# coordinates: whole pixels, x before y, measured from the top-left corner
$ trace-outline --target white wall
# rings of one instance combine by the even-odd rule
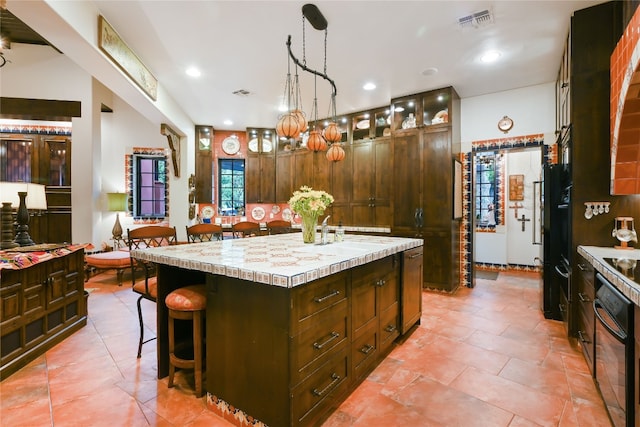
[[[46,46],[15,44],[7,55],[11,62],[0,69],[0,93],[5,97],[81,101],[81,117],[72,119],[72,238],[75,243],[92,243],[98,247],[104,242],[108,242],[115,219],[115,214],[106,211],[105,192],[125,191],[125,154],[131,153],[133,147],[169,148],[166,137],[160,134],[160,123],[152,122],[117,96],[75,64],[67,57]],[[170,222],[177,227],[179,238],[186,239],[183,225],[188,223],[188,176],[195,168],[195,145],[187,141],[194,141],[194,129],[193,125],[181,142],[181,176],[178,180],[172,171],[170,179]],[[132,225],[132,218],[120,216],[123,230]],[[101,113],[101,107],[103,103],[113,109],[114,113]]]
[[[462,151],[468,153],[472,148],[472,142],[537,134],[544,134],[545,146],[555,143],[555,82],[464,99],[461,100],[461,129]],[[495,233],[481,232],[475,234],[474,261],[478,262],[503,265],[526,262],[527,265],[535,265],[529,251],[540,249],[529,247],[531,222],[527,223],[525,235],[522,235],[520,222],[510,222],[509,218],[515,221],[513,210],[506,208],[505,213],[507,225],[497,226]],[[498,121],[506,115],[514,120],[514,127],[506,134],[497,128]],[[517,238],[527,239],[524,244],[528,250],[518,249],[524,247],[510,239],[509,233],[518,233]],[[506,180],[509,174],[526,173],[518,170],[519,166],[509,168],[509,156],[507,156]],[[532,218],[532,211],[521,211],[518,214],[526,213],[527,218]],[[525,197],[529,197],[530,191],[525,191]],[[509,204],[508,196],[504,199]],[[532,204],[529,199],[526,204]],[[508,191],[508,184],[504,190]]]

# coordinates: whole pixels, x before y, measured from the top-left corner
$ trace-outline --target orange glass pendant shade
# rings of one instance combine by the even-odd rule
[[[300,133],[300,127],[296,115],[291,113],[287,113],[282,116],[279,120],[277,124],[276,129],[277,134],[281,137],[292,138],[296,138]]]
[[[329,161],[337,162],[343,160],[345,156],[345,152],[340,143],[333,143],[327,152],[326,156]]]
[[[307,141],[307,146],[308,150],[316,152],[326,150],[327,146],[327,143],[318,130],[313,130],[309,132],[309,137]]]
[[[301,110],[297,109],[291,112],[291,114],[295,116],[298,122],[299,128],[299,133],[307,132],[308,128],[308,124],[305,113]]]
[[[331,142],[340,142],[342,138],[342,135],[336,123],[332,122],[328,124],[328,126],[323,130],[323,135],[326,141]]]

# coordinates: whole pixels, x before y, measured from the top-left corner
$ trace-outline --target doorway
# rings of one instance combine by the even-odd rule
[[[471,169],[473,174],[471,217],[474,244],[472,258],[477,271],[505,271],[509,270],[528,271],[538,271],[542,257],[542,230],[541,183],[543,159],[543,144],[531,147],[498,148],[473,152]]]

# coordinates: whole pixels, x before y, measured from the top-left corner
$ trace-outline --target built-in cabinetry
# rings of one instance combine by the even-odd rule
[[[595,272],[592,264],[578,254],[577,263],[578,274],[575,279],[576,295],[575,299],[577,307],[576,327],[577,337],[590,370],[593,376],[595,365],[594,353],[595,347],[594,335],[595,329],[595,317],[593,305],[593,301],[595,297]]]
[[[62,135],[36,134],[0,134],[0,152],[6,153],[0,160],[0,181],[21,182],[29,182],[46,185],[47,211],[41,212],[30,212],[29,234],[35,243],[54,243],[71,242],[71,137]]]
[[[425,239],[424,254],[429,261],[424,267],[424,287],[452,291],[460,285],[459,271],[460,249],[459,221],[453,219],[453,159],[460,151],[459,126],[459,98],[454,89],[450,87],[438,90],[392,100],[392,116],[391,127],[393,150],[393,224],[392,231],[395,235],[420,237]]]
[[[610,82],[610,57],[622,33],[622,16],[623,2],[607,2],[573,12],[570,29],[556,84],[557,102],[557,133],[561,134],[569,125],[571,129],[571,149],[561,155],[568,158],[571,187],[569,220],[571,232],[569,260],[572,278],[581,275],[576,249],[578,245],[609,246],[615,244],[609,231],[613,228],[613,216],[609,214],[593,216],[590,220],[585,218],[585,201],[611,201],[610,211],[615,214],[619,210],[618,200],[610,196]],[[569,300],[568,327],[570,336],[577,338],[581,323],[579,313],[581,305],[577,297],[580,280],[571,280],[568,296]]]
[[[3,269],[0,281],[0,329],[1,341],[0,350],[1,356],[0,379],[4,379],[86,324],[87,318],[87,308],[84,290],[84,252],[80,250],[21,269]]]
[[[420,318],[421,279],[416,280],[415,273],[422,266],[421,247],[398,253],[291,288],[272,286],[214,274],[208,277],[207,343],[218,347],[207,350],[207,387],[209,392],[269,425],[286,426],[301,426],[318,425],[381,361],[390,351],[393,343],[403,331],[409,330]]]
[[[275,192],[276,171],[275,154],[277,143],[277,136],[274,129],[256,129],[252,128],[247,130],[247,154],[245,172],[246,176],[245,185],[247,203],[270,203],[276,201]]]
[[[212,126],[208,126],[196,125],[195,130],[195,203],[210,203],[213,199],[213,191],[212,187],[213,181],[213,159],[212,155],[213,151],[214,134],[214,130]]]

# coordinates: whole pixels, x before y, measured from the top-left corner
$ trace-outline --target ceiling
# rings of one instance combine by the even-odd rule
[[[335,82],[337,89],[336,108],[338,115],[389,105],[391,98],[452,85],[461,97],[465,98],[555,81],[568,31],[572,12],[602,1],[476,1],[314,1],[328,22],[326,49],[326,74]],[[159,84],[196,124],[212,125],[217,129],[243,129],[247,127],[275,127],[284,95],[288,65],[295,75],[295,65],[289,62],[286,43],[291,34],[293,54],[311,69],[324,73],[324,31],[315,30],[309,22],[303,23],[301,8],[305,1],[256,1],[86,0],[110,23],[158,80]],[[56,28],[29,16],[29,8],[21,8],[20,18],[26,22],[37,22],[36,31],[73,59],[73,43],[66,37],[56,37]],[[314,96],[314,79],[312,74],[299,70],[303,108],[309,116]],[[329,117],[330,84],[322,78],[316,78],[318,117]],[[484,64],[478,58],[489,48],[503,53],[496,63]],[[482,24],[472,19],[468,25],[460,25],[460,19],[485,11],[490,12]],[[199,78],[191,78],[184,73],[189,66],[197,66],[203,72]],[[378,86],[373,92],[361,89],[365,82],[373,82]],[[6,28],[3,12],[1,33]],[[244,96],[234,91],[247,91]],[[228,118],[233,124],[223,124]]]

